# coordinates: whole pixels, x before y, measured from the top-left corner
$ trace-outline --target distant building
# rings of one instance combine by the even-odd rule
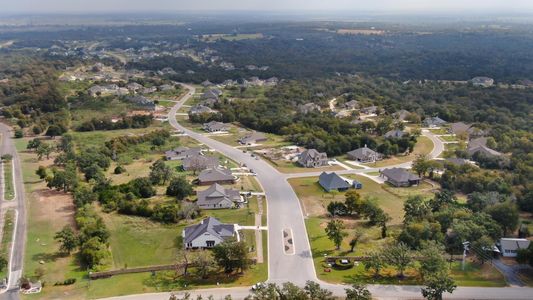
[[[409,117],[411,113],[408,111],[403,109],[393,113],[392,117],[393,116],[396,120],[402,121],[405,121],[407,117]]]
[[[225,132],[229,130],[229,126],[226,124],[220,122],[214,121],[210,121],[212,122],[204,123],[203,126],[203,130],[204,130],[211,133],[218,132]]]
[[[345,108],[348,109],[355,109],[359,107],[359,102],[356,100],[353,100],[346,102],[344,105]]]
[[[385,133],[384,137],[387,138],[401,138],[407,134],[404,131],[400,130],[392,130]]]
[[[328,158],[326,153],[324,152],[319,152],[315,149],[309,149],[304,151],[299,155],[298,162],[301,166],[309,168],[316,167],[320,167],[328,165]]]
[[[239,143],[243,145],[252,145],[260,143],[268,140],[266,136],[262,133],[254,131],[255,132],[250,133],[239,139]]]
[[[378,109],[378,107],[376,106],[370,106],[368,107],[362,108],[361,111],[362,113],[367,114],[376,114]]]
[[[185,158],[200,155],[202,154],[202,149],[198,147],[194,148],[183,147],[179,147],[172,150],[167,151],[165,152],[165,156],[167,160],[181,160]]]
[[[373,162],[377,161],[382,159],[382,155],[379,153],[369,148],[368,148],[366,144],[364,147],[353,150],[347,153],[348,158],[352,160],[364,163]]]
[[[134,96],[128,97],[128,101],[138,106],[148,110],[155,110],[156,107],[155,102],[143,96],[137,95],[139,96]]]
[[[300,105],[298,106],[297,111],[302,114],[308,114],[308,113],[320,111],[320,106],[314,103],[305,103],[307,104]]]
[[[204,87],[209,87],[215,85],[208,80],[205,81],[200,84]]]
[[[219,209],[230,208],[234,207],[236,203],[242,203],[243,199],[238,190],[232,189],[227,189],[220,185],[216,183],[205,190],[197,192],[197,198],[198,196],[197,205],[202,209]]]
[[[494,83],[494,79],[487,77],[474,77],[471,81],[474,86],[487,87],[489,87],[493,85]]]
[[[201,171],[198,177],[198,185],[211,185],[216,183],[223,184],[231,184],[235,183],[237,178],[233,176],[231,170],[224,168],[215,168],[211,168]]]
[[[219,166],[219,162],[218,158],[211,156],[198,155],[194,155],[194,156],[187,157],[182,160],[182,169],[185,171],[199,171],[204,170],[210,168],[215,168]]]
[[[206,106],[202,105],[195,105],[194,107],[193,105],[189,111],[189,114],[194,115],[196,115],[206,113],[214,113],[216,112],[212,109]]]
[[[529,240],[520,238],[501,238],[500,241],[501,254],[505,257],[516,257],[519,249],[527,249],[529,246],[531,242]]]
[[[402,168],[392,168],[388,169],[380,170],[380,176],[385,178],[387,182],[394,186],[399,187],[408,187],[414,185],[418,185],[421,179],[420,177]]]
[[[239,238],[234,224],[227,224],[221,223],[217,218],[209,217],[204,219],[198,224],[185,227],[182,232],[183,241],[185,249],[212,248],[221,243],[225,240],[234,237]]]
[[[431,128],[439,127],[444,125],[448,123],[442,119],[438,117],[429,117],[425,119],[424,119],[423,123],[426,127]]]

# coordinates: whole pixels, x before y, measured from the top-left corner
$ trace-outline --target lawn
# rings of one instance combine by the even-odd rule
[[[488,263],[481,265],[471,262],[467,262],[465,265],[465,270],[463,271],[461,267],[461,262],[454,262],[451,267],[452,275],[458,286],[471,286],[494,287],[502,287],[506,286],[505,280],[502,274]]]
[[[4,160],[3,162],[4,176],[4,200],[13,200],[15,194],[13,180],[13,164],[11,160]]]
[[[9,260],[12,237],[14,228],[14,224],[15,212],[12,210],[8,210],[5,214],[5,219],[1,221],[3,222],[3,232],[0,243],[0,256],[7,260]],[[0,280],[7,277],[8,269],[7,267],[0,271]]]
[[[439,136],[440,139],[446,142],[453,142],[457,141],[457,138],[455,136],[447,135],[442,135],[444,136]]]
[[[363,188],[357,191],[364,197],[372,197],[377,199],[379,205],[393,218],[392,223],[397,224],[402,222],[403,218],[403,201],[410,195],[422,194],[429,197],[433,195],[430,184],[424,183],[417,187],[403,188],[395,188],[379,184],[369,178],[357,175],[344,175],[348,178],[355,179],[363,184]],[[304,178],[298,178],[288,179],[303,205],[306,213],[310,216],[324,216],[328,204],[332,201],[344,201],[344,193],[331,194],[324,191],[322,187],[318,184],[318,177],[308,177]]]
[[[425,155],[429,154],[432,150],[434,146],[432,140],[424,136],[419,136],[416,144],[413,150],[413,152],[408,155],[400,156],[396,156],[373,163],[364,164],[371,167],[384,167],[403,163],[414,160],[417,155]]]

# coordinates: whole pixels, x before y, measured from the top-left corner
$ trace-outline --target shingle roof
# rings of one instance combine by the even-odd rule
[[[336,189],[340,189],[349,188],[352,186],[337,174],[335,172],[329,173],[323,172],[319,177],[319,184],[324,188],[327,190]]]
[[[224,239],[233,236],[235,231],[235,228],[233,224],[224,224],[215,218],[209,217],[201,221],[202,222],[198,224],[185,227],[184,232],[185,234],[184,239],[184,243],[189,243],[193,241],[193,240],[207,232],[222,239]]]
[[[390,169],[385,169],[381,171],[382,174],[388,178],[397,182],[405,182],[417,180],[420,180],[420,177],[414,174],[409,172],[405,169],[401,168],[388,168]]]
[[[182,167],[186,170],[188,170],[192,168],[196,168],[197,170],[201,169],[212,168],[219,166],[219,162],[218,158],[211,156],[198,155],[200,154],[196,155],[195,155],[187,157],[183,159]]]
[[[211,204],[217,204],[226,199],[227,199],[233,202],[240,200],[240,196],[239,191],[232,189],[227,189],[220,185],[216,183],[205,190],[197,192],[198,201],[197,202],[198,205]]]
[[[399,138],[403,137],[406,133],[401,130],[392,130],[385,133],[384,137],[389,138]]]
[[[224,168],[210,168],[205,170],[204,170],[199,174],[198,178],[200,182],[213,182],[220,181],[233,180],[235,179],[233,175],[232,174],[231,170]]]
[[[372,155],[378,155],[379,153],[369,148],[365,145],[364,147],[353,150],[347,153],[349,155],[358,158],[365,158]]]

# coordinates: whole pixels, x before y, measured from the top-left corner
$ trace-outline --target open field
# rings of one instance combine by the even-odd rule
[[[407,196],[421,194],[429,197],[433,195],[431,185],[424,183],[417,187],[403,188],[396,188],[379,184],[372,180],[366,177],[355,175],[345,175],[346,178],[355,179],[363,184],[363,188],[357,191],[363,197],[372,197],[377,199],[377,203],[392,217],[392,223],[397,224],[403,220],[403,203]],[[344,193],[337,193],[336,195],[326,192],[318,183],[318,177],[308,177],[304,178],[298,178],[288,179],[303,205],[306,214],[310,216],[325,216],[327,205],[332,201],[344,201]]]
[[[417,142],[412,152],[408,155],[400,156],[396,156],[373,163],[364,164],[371,167],[384,167],[403,163],[414,160],[417,155],[425,155],[429,154],[432,150],[434,146],[432,141],[428,138],[424,136],[419,136]]]
[[[11,160],[4,160],[3,162],[4,176],[4,200],[13,200],[15,194],[13,180],[13,164]]]

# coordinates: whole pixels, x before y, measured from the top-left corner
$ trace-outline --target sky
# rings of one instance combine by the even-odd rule
[[[451,12],[474,13],[482,11],[507,12],[533,12],[533,0],[0,0],[0,7],[3,12],[14,13],[83,13],[150,12],[214,11],[322,11],[385,12],[389,13],[400,12]]]

